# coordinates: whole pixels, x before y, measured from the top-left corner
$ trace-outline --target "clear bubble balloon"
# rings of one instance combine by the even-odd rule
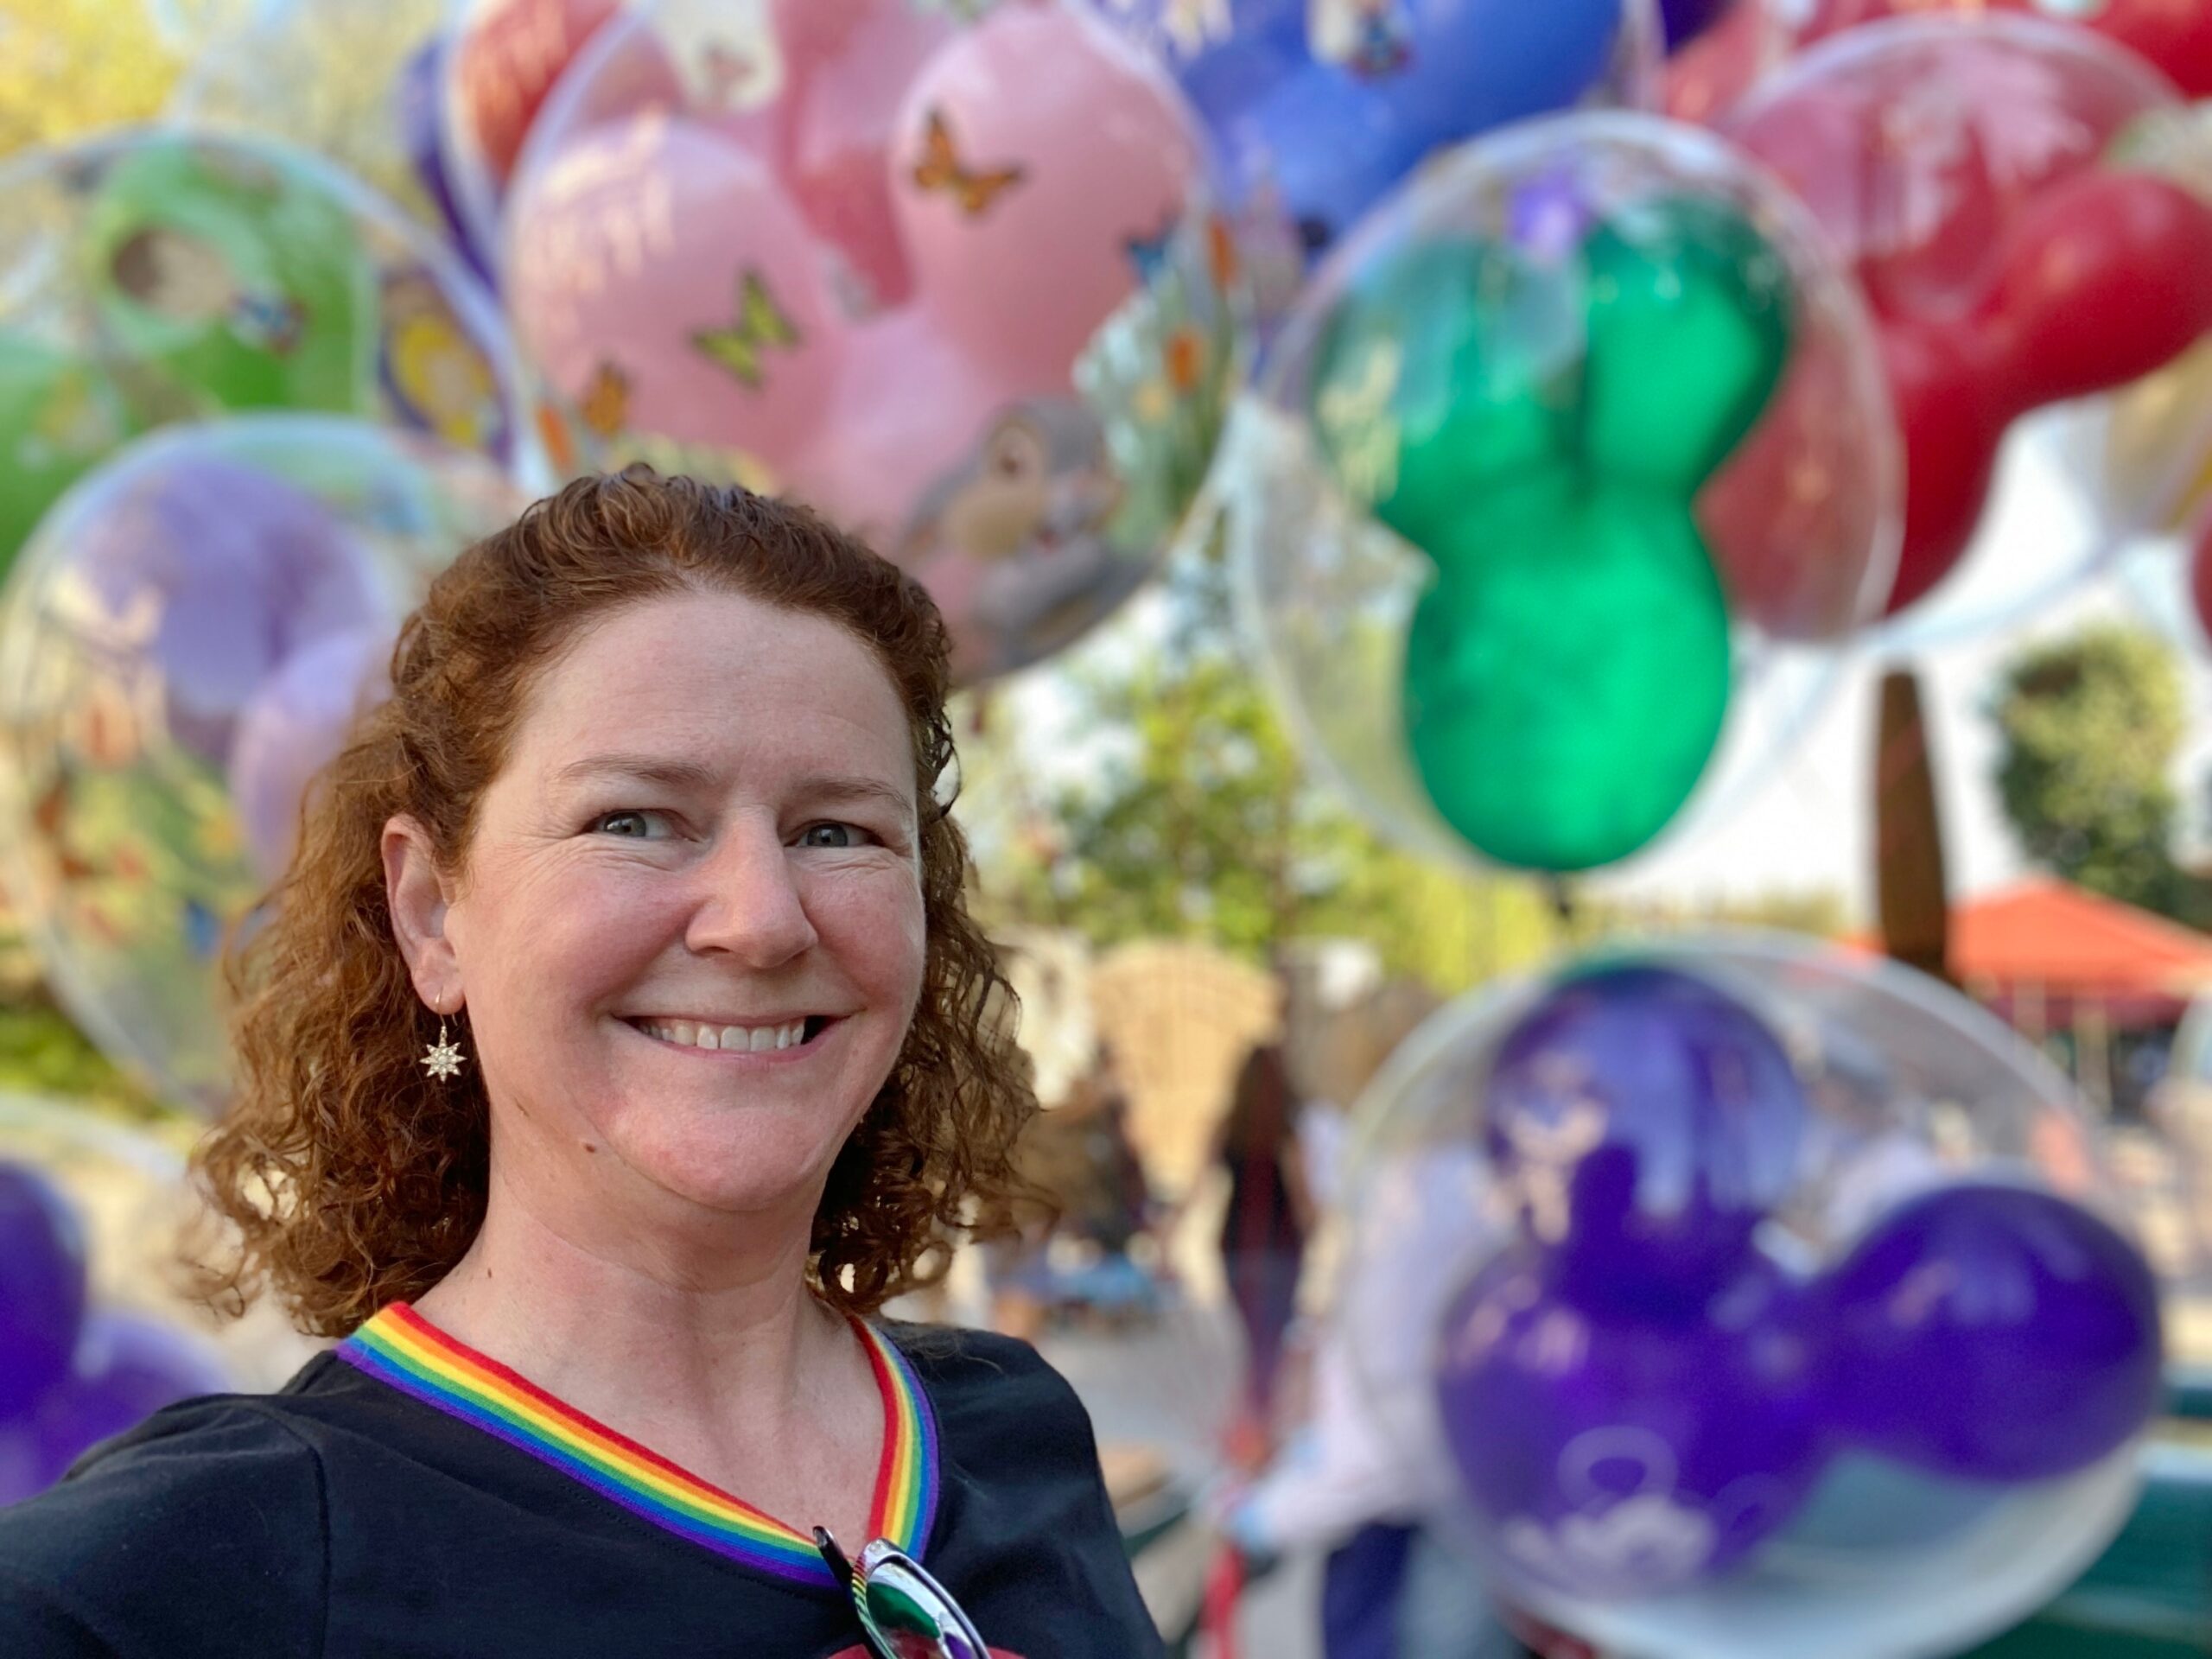
[[[503,474],[480,458],[386,429],[329,416],[258,416],[161,432],[127,449],[66,495],[27,548],[0,613],[0,754],[5,754],[8,886],[50,978],[77,1021],[109,1052],[178,1101],[211,1110],[222,1103],[228,1074],[219,950],[287,860],[306,781],[335,754],[354,707],[373,697],[400,620],[462,546],[511,519],[522,504]]]
[[[0,1218],[13,1268],[0,1268],[0,1326],[10,1341],[0,1358],[0,1505],[18,1501],[52,1485],[79,1454],[165,1406],[198,1394],[278,1388],[315,1350],[270,1306],[258,1306],[242,1321],[219,1323],[193,1299],[177,1252],[205,1215],[186,1178],[180,1125],[125,1128],[65,1103],[0,1095]]]
[[[1840,641],[1878,612],[1895,551],[1896,457],[1866,317],[1796,203],[1711,137],[1647,118],[1598,113],[1531,124],[1476,142],[1438,162],[1327,264],[1279,338],[1258,392],[1244,401],[1217,475],[1243,601],[1291,726],[1380,829],[1426,849],[1548,871],[1586,870],[1630,856],[1681,819],[1732,804],[1815,705]]]
[[[899,0],[785,0],[760,8],[664,0],[634,8],[598,32],[537,117],[509,197],[503,275],[520,345],[566,432],[569,467],[642,460],[796,495],[862,534],[927,584],[950,622],[957,677],[972,681],[1016,670],[1071,643],[1140,586],[1187,519],[1245,355],[1238,249],[1208,204],[1201,138],[1173,84],[1124,41],[1072,3],[1012,0],[969,17]]]
[[[1888,613],[1902,618],[1885,636],[1898,647],[1984,631],[2047,599],[2095,566],[2113,544],[2112,532],[2094,521],[2037,531],[1993,514],[2018,474],[1999,470],[2000,446],[2016,436],[2005,461],[2065,435],[2063,404],[2112,392],[2175,360],[2212,322],[2212,208],[2172,181],[2107,162],[2113,141],[2145,115],[2180,107],[2172,86],[2143,61],[2089,31],[2024,16],[1999,14],[1891,21],[1848,30],[1801,56],[1728,114],[1721,130],[1789,184],[1808,204],[1868,297],[1905,454],[1904,533]]]
[[[2015,1622],[2069,1583],[2119,1530],[2139,1489],[2138,1450],[2162,1400],[2158,1296],[2074,1088],[2010,1028],[1946,987],[1878,957],[1787,935],[1734,934],[1624,946],[1453,1004],[1412,1036],[1370,1087],[1346,1192],[1348,1249],[1338,1299],[1371,1414],[1505,1601],[1606,1649],[1662,1659],[1896,1659],[1958,1652]]]
[[[431,435],[534,475],[537,464],[505,327],[486,291],[436,240],[349,176],[305,153],[255,138],[152,128],[117,133],[67,149],[29,152],[0,164],[0,464],[14,483],[0,498],[0,563],[11,557],[57,495],[129,437],[162,425],[251,410],[288,410],[353,416]]]

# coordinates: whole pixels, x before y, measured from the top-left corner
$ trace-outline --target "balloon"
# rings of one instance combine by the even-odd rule
[[[86,1246],[82,1226],[67,1199],[37,1170],[19,1163],[0,1160],[0,1425],[26,1412],[67,1370],[86,1311],[87,1293]]]
[[[715,0],[647,0],[602,30],[544,106],[515,174],[505,270],[519,340],[546,387],[550,427],[572,467],[615,468],[632,459],[789,494],[861,534],[922,579],[946,616],[961,681],[1010,673],[1072,643],[1120,605],[1185,531],[1243,370],[1250,336],[1240,244],[1211,207],[1197,126],[1170,80],[1073,3],[1032,0],[968,11],[887,0],[772,0],[738,28]],[[668,96],[639,100],[628,65],[665,64]]]
[[[1665,43],[1670,53],[1685,46],[1713,27],[1726,14],[1736,0],[1662,0],[1660,5]],[[1758,4],[1760,0],[1748,0],[1751,4]]]
[[[461,10],[453,35],[453,92],[448,117],[457,136],[500,188],[508,181],[531,126],[560,76],[593,36],[622,10],[622,0],[474,0]]]
[[[1965,1183],[1927,1193],[1884,1218],[1819,1287],[1834,1392],[1852,1432],[1872,1449],[1940,1474],[1980,1481],[2027,1481],[2068,1474],[2094,1464],[2131,1443],[2158,1414],[2163,1393],[2158,1289],[2137,1249],[2089,1211],[2037,1190]]]
[[[492,280],[491,263],[467,221],[446,163],[440,118],[440,99],[448,46],[443,36],[434,36],[423,42],[406,62],[393,89],[391,116],[416,185],[426,200],[434,221],[480,278]]]
[[[463,546],[511,520],[523,502],[504,474],[479,458],[357,422],[272,414],[168,429],[134,444],[81,480],[51,512],[24,553],[0,610],[0,756],[9,787],[0,797],[0,846],[10,858],[9,889],[49,979],[74,1019],[105,1051],[181,1103],[213,1111],[226,1098],[225,991],[218,957],[227,930],[248,920],[263,889],[232,785],[241,761],[257,821],[289,823],[297,804],[274,802],[267,738],[272,682],[303,652],[367,631],[391,636],[435,575]],[[251,718],[260,733],[241,755],[241,723]]]
[[[300,814],[312,779],[339,755],[356,720],[367,706],[388,694],[387,669],[394,639],[385,630],[358,628],[324,636],[286,657],[254,691],[242,710],[229,758],[230,788],[257,871],[271,884],[281,879],[291,861]]]
[[[804,449],[828,411],[844,342],[832,319],[835,302],[819,267],[809,258],[806,226],[778,182],[753,156],[706,128],[680,118],[594,131],[558,154],[528,188],[526,211],[518,209],[508,267],[512,310],[521,341],[563,396],[584,407],[603,400],[607,432],[632,424],[687,442],[743,451],[778,468]]]
[[[5,468],[10,487],[0,499],[0,573],[3,571],[45,511],[71,483],[124,438],[131,423],[126,404],[111,378],[95,365],[26,335],[0,330],[0,466]]]
[[[1008,4],[941,46],[906,91],[893,150],[902,159],[894,203],[922,306],[998,376],[1009,396],[1060,394],[1071,389],[1070,366],[1094,334],[1139,286],[1141,257],[1132,250],[1171,234],[1188,207],[1198,164],[1198,141],[1173,90],[1103,29],[1071,8]]]
[[[153,1413],[188,1397],[230,1390],[232,1382],[213,1349],[166,1323],[127,1312],[102,1310],[89,1315],[69,1374],[42,1398],[30,1423],[39,1457],[39,1486],[51,1485],[86,1450],[136,1427]]]
[[[1239,215],[1287,219],[1307,254],[1319,255],[1431,153],[1516,120],[1592,105],[1641,103],[1661,41],[1651,0],[1561,0],[1537,9],[1504,0],[1322,0],[1312,6],[1278,0],[1232,0],[1215,7],[1096,0],[1096,9],[1171,65],[1223,154]]]
[[[1709,799],[1741,792],[1752,754],[1785,736],[1817,676],[1808,655],[1769,674],[1778,639],[1835,640],[1872,615],[1886,585],[1895,522],[1889,420],[1865,317],[1793,203],[1719,145],[1681,127],[1622,116],[1589,114],[1484,139],[1433,168],[1322,274],[1276,342],[1266,382],[1240,415],[1239,452],[1218,467],[1237,580],[1291,724],[1381,829],[1431,850],[1554,871],[1594,868],[1633,854],[1668,827],[1710,772]],[[1728,741],[1729,705],[1740,668],[1762,693]]]
[[[376,296],[372,270],[340,202],[300,179],[241,166],[236,155],[170,139],[121,159],[105,176],[88,210],[82,258],[103,327],[124,365],[155,366],[226,409],[280,408],[351,413],[366,410],[374,365]]]
[[[2212,6],[2201,0],[1816,0],[1800,36],[1804,42],[1815,41],[1846,29],[1891,17],[1923,16],[1947,10],[1972,15],[1988,11],[2012,12],[2088,28],[2151,63],[2192,99],[2212,95]]]
[[[200,758],[219,766],[227,761],[239,715],[251,694],[287,658],[316,639],[347,630],[373,603],[365,551],[346,525],[308,493],[254,467],[196,457],[191,463],[145,473],[72,548],[73,574],[93,613],[127,632],[137,618],[151,625],[143,644],[172,734]]]
[[[137,430],[268,408],[338,412],[425,432],[486,455],[535,482],[541,464],[521,409],[511,342],[490,295],[441,240],[317,157],[242,136],[156,128],[114,132],[65,149],[27,152],[0,163],[0,442],[20,418],[38,426],[31,476],[69,454],[97,461]],[[29,416],[9,413],[18,385],[33,399]],[[51,374],[59,391],[42,403],[35,389]]]
[[[2191,547],[2190,569],[2190,593],[2193,612],[2204,640],[2212,644],[2212,537],[2200,533]]]
[[[1406,718],[1414,762],[1442,815],[1474,846],[1499,861],[1553,870],[1592,868],[1637,851],[1674,817],[1701,774],[1722,726],[1730,671],[1726,602],[1691,511],[1696,492],[1756,422],[1787,363],[1792,329],[1787,269],[1749,220],[1721,204],[1688,196],[1654,199],[1635,222],[1595,226],[1573,244],[1573,288],[1562,292],[1560,251],[1469,242],[1416,243],[1355,284],[1324,325],[1310,397],[1316,424],[1340,479],[1372,496],[1375,515],[1437,560],[1437,576],[1415,616],[1407,660]]]
[[[2154,75],[2088,35],[1996,16],[1881,24],[1817,50],[1728,117],[1725,130],[1797,189],[1853,264],[1875,308],[1906,459],[1904,538],[1889,609],[1892,616],[1928,595],[1959,563],[1981,520],[2000,440],[2018,418],[2048,404],[2116,388],[2170,361],[2212,323],[2212,211],[2166,182],[2097,167],[2102,147],[2127,121],[2171,101]]]
[[[905,0],[777,0],[775,15],[789,49],[787,92],[775,123],[791,196],[817,236],[840,252],[862,310],[901,306],[912,296],[913,279],[895,205],[901,98],[921,68],[954,30],[950,16],[915,8]]]
[[[1718,1279],[1739,1268],[1756,1227],[1796,1184],[1809,1108],[1786,1052],[1755,1013],[1704,979],[1664,968],[1639,965],[1593,970],[1562,980],[1503,1037],[1490,1071],[1482,1111],[1485,1146],[1532,1238],[1558,1255],[1568,1286],[1591,1301],[1625,1297],[1643,1309],[1685,1299],[1701,1304]]]
[[[2121,1214],[2093,1120],[2071,1083],[2007,1025],[1948,987],[1859,950],[1789,935],[1728,932],[1589,953],[1549,973],[1486,985],[1435,1014],[1395,1052],[1354,1108],[1363,1129],[1342,1186],[1345,1245],[1337,1332],[1382,1445],[1382,1478],[1420,1502],[1442,1471],[1456,1477],[1471,1564],[1503,1599],[1605,1651],[1672,1659],[1904,1659],[1970,1650],[2062,1592],[2120,1529],[2139,1490],[2139,1422],[2110,1381],[2147,1363],[2125,1336],[2143,1288],[2139,1264],[2090,1216]],[[1739,1253],[1713,1256],[1700,1297],[1654,1295],[1651,1266],[1635,1250],[1583,1251],[1532,1229],[1529,1171],[1501,1160],[1491,1135],[1502,1079],[1541,1077],[1554,1103],[1574,1100],[1572,1063],[1544,1068],[1523,1037],[1585,986],[1643,976],[1690,981],[1772,1036],[1803,1107],[1796,1153],[1786,1163],[1738,1155],[1729,1228]],[[1954,1380],[1979,1454],[2090,1456],[2065,1472],[1999,1479],[1948,1473],[1881,1443],[1878,1431],[1942,1420]],[[2052,1386],[1995,1391],[2005,1362],[1974,1359],[1966,1306],[1988,1309],[1990,1341],[2021,1372],[2050,1361]],[[1719,1135],[1698,1150],[1662,1136],[1681,1166],[1725,1170],[1743,1143]],[[1704,1500],[1743,1479],[1758,1498],[1734,1534]],[[1625,1085],[1639,1112],[1679,1096],[1655,1065]],[[1982,1209],[1988,1191],[2032,1194],[2034,1224]],[[1903,1255],[1968,1263],[1916,1282]],[[2080,1339],[2102,1306],[2108,1372]],[[1924,1340],[1891,1316],[1922,1305],[1933,1310]],[[1463,1294],[1447,1313],[1423,1272]],[[1916,1214],[1967,1217],[1955,1230],[1910,1220]],[[1575,1146],[1571,1109],[1551,1145]],[[1605,1074],[1630,1075],[1619,1049]]]
[[[1805,1500],[1821,1469],[1825,1452],[1812,1345],[1799,1325],[1798,1294],[1775,1268],[1747,1255],[1734,1274],[1671,1319],[1618,1305],[1596,1309],[1548,1280],[1532,1256],[1508,1251],[1477,1274],[1445,1319],[1436,1384],[1443,1427],[1497,1574],[1508,1584],[1531,1581],[1567,1597],[1629,1600],[1689,1586],[1719,1576],[1772,1535]]]

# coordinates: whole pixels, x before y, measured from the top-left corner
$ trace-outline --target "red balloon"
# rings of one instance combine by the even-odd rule
[[[502,185],[507,181],[533,121],[560,75],[590,38],[621,9],[621,0],[489,0],[473,9],[462,27],[458,46],[457,72],[464,117],[494,179]]]
[[[2212,211],[2183,188],[2149,174],[2088,173],[2053,186],[2024,209],[1999,243],[1999,265],[1977,307],[1964,318],[1891,313],[1881,315],[1885,359],[1908,462],[1905,542],[1888,611],[1893,615],[1926,594],[1957,562],[1979,524],[2005,429],[2031,410],[2125,385],[2171,361],[2212,326]]]
[[[2212,0],[2102,0],[2084,6],[2080,0],[1822,0],[1799,38],[1803,45],[1860,24],[1902,16],[1924,16],[1945,10],[1969,14],[2002,10],[2083,26],[2136,53],[2165,74],[2191,99],[2212,95]]]

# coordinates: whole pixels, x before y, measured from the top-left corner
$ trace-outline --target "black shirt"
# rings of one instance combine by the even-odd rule
[[[328,1354],[272,1396],[216,1395],[175,1406],[86,1458],[59,1488],[0,1513],[0,1654],[10,1659],[453,1659],[726,1656],[730,1659],[864,1659],[852,1604],[835,1589],[786,1582],[658,1527],[566,1472]],[[1138,1595],[1109,1505],[1088,1415],[1069,1386],[1026,1344],[994,1335],[889,1328],[936,1413],[940,1485],[922,1563],[963,1605],[995,1652],[1040,1659],[1126,1659],[1164,1651]]]

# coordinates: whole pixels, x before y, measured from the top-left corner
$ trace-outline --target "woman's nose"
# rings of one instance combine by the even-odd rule
[[[726,831],[699,868],[702,890],[687,934],[687,943],[695,951],[727,953],[755,968],[772,968],[788,962],[810,947],[817,937],[806,912],[794,865],[772,824],[742,823]]]

